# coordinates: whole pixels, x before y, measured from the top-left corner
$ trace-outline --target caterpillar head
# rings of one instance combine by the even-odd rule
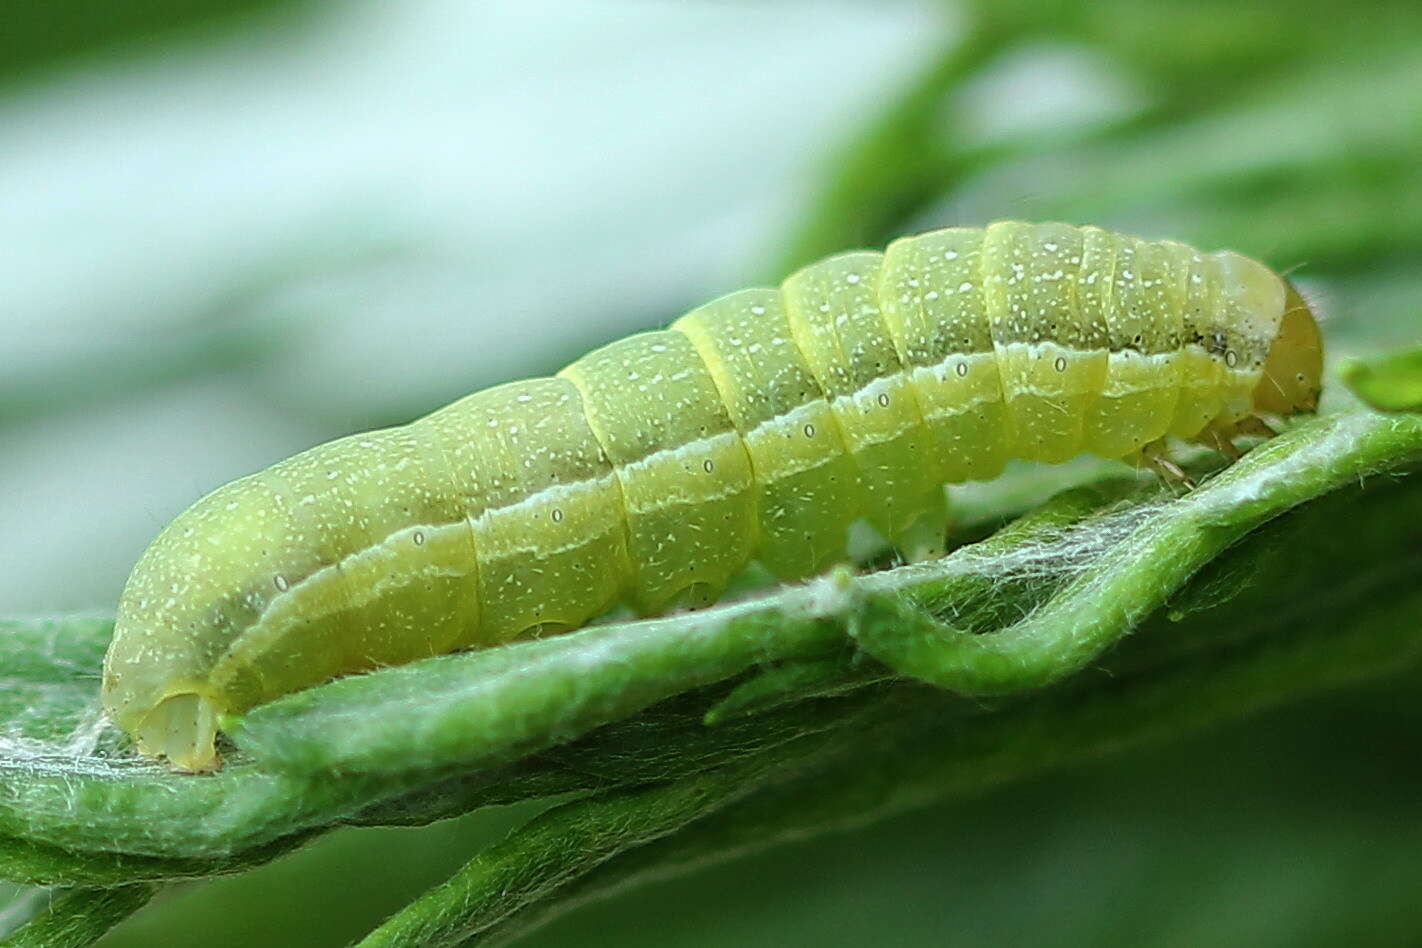
[[[1320,330],[1311,308],[1291,283],[1285,280],[1286,294],[1285,309],[1277,335],[1270,346],[1263,370],[1263,375],[1253,394],[1254,411],[1264,414],[1285,415],[1314,411],[1317,407],[1321,387],[1323,350]]]

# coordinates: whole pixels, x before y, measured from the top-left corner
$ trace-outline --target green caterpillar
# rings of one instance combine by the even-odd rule
[[[780,288],[738,291],[695,310],[666,329],[632,336],[584,356],[553,377],[514,382],[474,394],[413,423],[327,443],[217,489],[169,525],[142,556],[124,591],[103,678],[104,706],[145,752],[189,771],[213,768],[219,719],[340,674],[579,625],[620,601],[653,613],[678,602],[711,600],[753,559],[785,579],[805,578],[844,556],[847,529],[862,517],[888,539],[903,543],[923,524],[942,526],[945,483],[995,477],[1011,457],[1059,463],[1085,451],[1109,458],[1137,458],[1167,434],[1220,446],[1265,415],[1312,410],[1320,388],[1322,345],[1310,308],[1279,275],[1247,257],[1061,224],[1002,222],[983,228],[952,228],[897,240],[884,253],[851,251],[794,273]]]

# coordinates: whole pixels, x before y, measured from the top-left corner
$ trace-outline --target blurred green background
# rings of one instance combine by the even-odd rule
[[[1414,2],[1035,2],[410,2],[9,0],[0,32],[0,543],[0,614],[110,608],[132,561],[160,526],[210,487],[334,435],[411,418],[469,390],[555,367],[600,342],[660,324],[715,293],[774,279],[816,256],[948,223],[1057,218],[1242,250],[1292,273],[1323,312],[1334,358],[1422,338],[1422,8]],[[528,945],[1403,944],[1422,933],[1422,772],[1413,738],[1422,709],[1411,679],[1338,694],[1184,742],[1079,766],[993,795],[668,881],[562,917]],[[522,807],[412,830],[347,830],[247,876],[173,889],[105,939],[104,945],[340,945],[357,936],[529,813]]]

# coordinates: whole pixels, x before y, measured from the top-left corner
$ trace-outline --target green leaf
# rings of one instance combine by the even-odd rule
[[[1350,362],[1339,373],[1352,390],[1365,402],[1380,411],[1399,412],[1422,412],[1422,347],[1387,354],[1370,360]]]
[[[1415,666],[1422,654],[1414,619],[1422,603],[1422,553],[1412,535],[1391,529],[1400,520],[1422,518],[1422,486],[1379,479],[1366,489],[1350,489],[1287,516],[1230,552],[1232,557],[1258,565],[1261,581],[1181,622],[1160,615],[1106,665],[1109,675],[1081,677],[989,713],[973,713],[928,691],[903,688],[881,699],[856,729],[791,762],[795,767],[745,793],[755,775],[734,769],[714,802],[701,795],[713,781],[693,779],[646,791],[570,803],[546,816],[563,830],[551,838],[535,825],[481,855],[451,880],[391,919],[367,943],[373,945],[454,944],[481,932],[480,944],[506,944],[555,916],[627,888],[806,836],[858,825],[945,798],[969,794],[1085,757],[1171,737],[1321,690]],[[648,843],[640,832],[655,815],[639,813],[639,804],[693,799],[701,816],[678,832]],[[1350,517],[1351,557],[1332,558],[1338,517]],[[556,843],[578,839],[572,873],[568,856]],[[604,831],[626,821],[627,834]]]
[[[500,762],[557,744],[644,709],[662,699],[729,678],[757,664],[825,653],[841,642],[842,617],[853,587],[847,579],[832,577],[762,599],[664,619],[598,626],[561,636],[442,657],[346,679],[290,695],[252,711],[231,731],[239,746],[266,767],[291,772],[405,773]]]

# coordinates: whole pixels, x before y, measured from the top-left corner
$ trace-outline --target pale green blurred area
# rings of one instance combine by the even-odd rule
[[[945,18],[920,3],[885,8],[630,3],[420,2],[310,5],[162,44],[144,43],[20,78],[0,96],[0,423],[0,611],[104,607],[115,600],[129,566],[158,528],[208,489],[336,434],[407,420],[469,391],[554,368],[597,344],[668,320],[698,300],[733,288],[775,247],[794,208],[808,200],[825,143],[845,136],[927,56]]]
[[[165,521],[215,485],[340,433],[406,420],[470,390],[557,366],[600,342],[666,322],[699,301],[777,273],[843,146],[882,121],[882,112],[965,32],[966,13],[941,2],[315,2],[93,3],[16,1],[0,40],[0,560],[0,614],[111,607],[131,562]],[[1416,736],[1422,716],[1413,681],[1356,691],[1264,716],[1242,727],[1049,775],[990,797],[714,867],[566,915],[528,945],[1404,944],[1422,933],[1422,778]],[[1048,28],[1009,43],[948,96],[925,105],[937,147],[991,156],[900,211],[903,231],[1004,217],[1063,218],[1239,248],[1291,269],[1322,311],[1335,354],[1422,340],[1422,47],[1403,30],[1350,21],[1330,46],[1326,7],[1266,3],[1177,6],[1189,28],[1154,34],[1121,3],[1112,29],[1151,40],[1119,46]],[[433,884],[528,811],[482,813],[418,830],[346,830],[250,875],[174,888],[104,940],[105,945],[343,945]],[[1281,53],[1261,44],[1227,57],[1233,17],[1268,34],[1306,28],[1322,38],[1265,75],[1230,81]],[[840,221],[841,246],[882,243],[883,227],[872,214]]]

